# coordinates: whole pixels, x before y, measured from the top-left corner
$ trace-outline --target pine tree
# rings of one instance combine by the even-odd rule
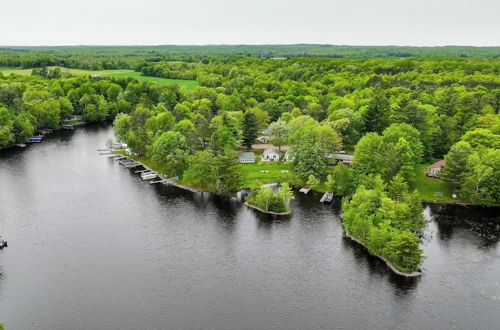
[[[386,96],[381,92],[377,92],[373,98],[368,105],[367,109],[363,114],[363,118],[365,125],[366,132],[372,132],[381,133],[387,125],[387,120],[390,108],[389,102]]]
[[[443,179],[453,184],[455,188],[460,186],[463,182],[466,174],[467,168],[467,161],[471,153],[471,147],[469,143],[461,141],[452,146],[449,152],[445,157],[446,162],[444,167],[440,175]]]
[[[248,111],[244,113],[243,122],[243,145],[249,150],[257,137],[258,137],[258,123],[256,115],[252,112]]]

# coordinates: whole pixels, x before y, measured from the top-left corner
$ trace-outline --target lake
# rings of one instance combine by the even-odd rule
[[[423,277],[407,280],[394,274],[380,261],[367,255],[363,248],[345,238],[339,216],[340,202],[322,205],[317,194],[299,195],[293,203],[293,214],[289,219],[273,220],[245,207],[236,199],[226,200],[143,182],[134,174],[96,151],[113,135],[112,127],[104,125],[79,128],[72,132],[58,132],[25,150],[13,149],[0,151],[0,233],[10,246],[0,252],[0,322],[5,322],[6,330],[59,329],[417,329],[498,329],[500,322],[500,222],[498,218],[479,219],[481,215],[453,216],[436,215],[428,206],[424,211],[429,222],[423,246],[425,256]]]

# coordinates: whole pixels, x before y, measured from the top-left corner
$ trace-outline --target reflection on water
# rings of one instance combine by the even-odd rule
[[[428,226],[423,246],[425,256],[424,275],[420,278],[403,278],[394,274],[378,259],[369,255],[360,245],[344,237],[340,219],[340,199],[329,205],[318,204],[321,195],[312,193],[296,195],[291,216],[274,218],[244,207],[237,198],[220,198],[142,182],[136,175],[96,152],[112,134],[109,126],[90,126],[70,132],[60,132],[23,151],[13,149],[0,151],[0,225],[10,246],[0,253],[0,320],[11,329],[243,329],[431,329],[494,329],[500,323],[498,275],[500,271],[498,218],[477,221],[477,215],[448,215],[450,210],[426,208]]]

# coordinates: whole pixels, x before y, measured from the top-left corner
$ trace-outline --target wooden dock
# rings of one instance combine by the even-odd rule
[[[164,183],[170,180],[166,179],[161,179],[163,180],[151,181],[150,180],[150,184],[153,184]]]
[[[142,166],[142,163],[135,162],[133,163],[124,165],[125,168],[131,168],[139,166]]]

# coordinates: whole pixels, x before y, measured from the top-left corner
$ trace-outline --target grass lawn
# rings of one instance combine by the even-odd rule
[[[425,175],[427,167],[432,164],[418,164],[417,167],[417,174],[415,178],[411,188],[418,190],[420,194],[423,201],[428,201],[448,203],[453,202],[465,202],[459,198],[455,199],[452,198],[453,189],[452,185],[440,179],[430,178]],[[440,192],[444,195],[440,197],[434,195],[435,192]]]
[[[132,77],[140,81],[149,81],[158,83],[162,85],[166,85],[177,84],[184,87],[188,90],[192,90],[198,86],[198,82],[194,80],[169,79],[166,78],[143,76],[142,77],[141,73],[130,70],[116,70],[116,72],[107,73],[106,75],[117,77]]]
[[[243,179],[243,187],[248,188],[253,182],[258,181],[262,183],[273,182],[281,182],[285,181],[289,182],[294,180],[295,175],[292,164],[283,162],[276,162],[270,164],[259,162],[252,164],[240,164],[244,176]],[[288,171],[288,173],[283,173],[284,169]],[[268,171],[268,173],[262,172],[260,171]]]
[[[60,67],[61,71],[70,73],[76,75],[89,75],[98,74],[103,76],[122,77],[132,77],[140,81],[149,81],[158,83],[162,85],[166,85],[177,84],[184,87],[189,91],[192,90],[198,86],[198,82],[194,80],[171,79],[156,77],[142,76],[141,73],[130,70],[101,70],[99,71],[91,70],[73,69]],[[24,75],[31,75],[32,69],[0,68],[0,72],[4,74],[8,74],[13,73]],[[56,68],[54,67],[49,67],[49,69]]]

